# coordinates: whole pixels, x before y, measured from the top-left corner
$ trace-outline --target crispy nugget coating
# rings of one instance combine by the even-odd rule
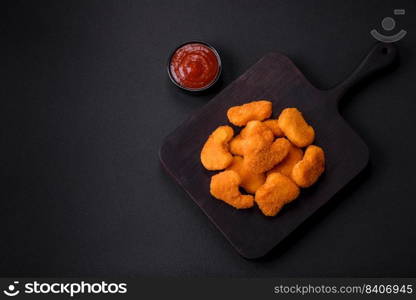
[[[281,137],[284,135],[282,131],[278,125],[278,120],[276,119],[272,119],[264,121],[263,120],[263,124],[267,126],[273,133],[275,137]]]
[[[266,148],[268,148],[272,145],[274,138],[272,131],[260,121],[250,121],[245,128],[241,130],[240,134],[243,140],[243,147],[242,145],[243,155],[247,153],[253,153],[258,152]]]
[[[255,150],[250,152],[246,151],[244,157],[244,164],[256,174],[263,173],[269,170],[284,159],[287,155],[290,149],[291,145],[287,139],[283,138],[279,138],[274,141],[270,147],[266,146]],[[246,144],[250,143],[247,140]]]
[[[211,195],[218,199],[223,201],[232,206],[238,209],[251,208],[254,204],[254,197],[251,195],[242,195],[239,190],[239,186],[241,183],[241,178],[238,173],[232,170],[227,170],[212,176],[210,186],[210,191]]]
[[[231,123],[237,126],[242,126],[246,125],[249,121],[253,120],[257,120],[261,121],[270,117],[272,113],[272,102],[264,100],[259,101],[255,101],[238,106],[231,107],[227,112],[227,117]]]
[[[288,154],[283,161],[282,161],[269,171],[268,170],[267,175],[269,175],[276,172],[291,178],[292,170],[295,164],[302,160],[303,156],[303,151],[299,148],[293,145],[291,145],[290,149]]]
[[[295,108],[285,108],[281,113],[278,119],[278,124],[280,128],[283,132],[286,137],[295,145],[300,148],[305,147],[309,145],[314,141],[315,135],[314,129],[309,125],[307,123],[303,117],[301,112]]]
[[[319,147],[314,145],[310,145],[306,150],[303,159],[296,164],[293,168],[292,173],[292,178],[298,186],[304,188],[309,187],[315,183],[324,171],[325,167],[325,158],[324,151]]]
[[[263,214],[267,216],[275,216],[282,208],[286,204],[296,199],[299,195],[300,191],[296,184],[292,180],[285,176],[279,173],[273,173],[267,177],[265,184],[260,187],[256,192],[255,197],[255,201],[258,205]]]
[[[272,131],[260,121],[249,121],[246,127],[241,130],[240,134],[234,137],[230,142],[230,152],[235,155],[242,156],[244,155],[244,151],[248,148],[252,152],[251,147],[258,148],[263,146],[261,145],[271,145],[274,139],[274,136]],[[246,146],[247,139],[249,141]]]
[[[201,161],[204,167],[209,170],[220,170],[224,169],[230,165],[233,159],[233,157],[229,150],[228,142],[232,139],[234,133],[233,129],[229,126],[219,126],[209,137],[203,147],[200,156]]]
[[[242,156],[243,156],[244,152],[244,140],[240,134],[239,134],[232,139],[229,144],[230,152],[235,155]]]
[[[231,165],[226,170],[232,170],[238,173],[241,179],[240,185],[245,191],[249,193],[254,194],[259,187],[265,183],[266,177],[264,173],[258,174],[253,173],[250,169],[248,169],[244,163],[244,159],[239,156],[235,156]]]
[[[245,139],[249,138],[253,136],[260,136],[271,144],[272,143],[274,139],[274,135],[272,130],[262,122],[260,121],[251,121],[247,123],[246,127],[242,129],[240,133],[241,137]]]

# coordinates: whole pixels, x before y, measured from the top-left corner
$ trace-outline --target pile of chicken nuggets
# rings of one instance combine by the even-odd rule
[[[295,108],[287,108],[282,111],[276,120],[272,118],[272,102],[264,100],[260,100],[237,106],[232,107],[227,111],[227,116],[230,123],[238,127],[242,127],[238,134],[234,136],[234,129],[229,125],[220,126],[212,132],[203,146],[200,156],[202,165],[209,171],[222,171],[211,177],[210,193],[216,198],[238,209],[251,208],[256,203],[264,215],[271,216],[277,215],[284,205],[293,201],[300,195],[300,188],[307,188],[314,184],[325,170],[325,157],[324,152],[320,147],[311,144],[315,141],[315,131],[305,120],[301,112]]]

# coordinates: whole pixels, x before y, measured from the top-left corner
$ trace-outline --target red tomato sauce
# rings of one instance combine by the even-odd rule
[[[200,43],[190,43],[178,48],[173,55],[170,62],[170,71],[172,76],[177,83],[183,87],[187,88],[196,89],[203,88],[215,81],[219,73],[219,62],[216,53],[209,47]]]

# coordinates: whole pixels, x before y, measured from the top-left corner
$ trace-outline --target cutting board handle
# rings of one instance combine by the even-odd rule
[[[365,79],[371,75],[388,67],[392,65],[395,61],[397,57],[397,50],[395,46],[391,43],[385,43],[379,42],[374,45],[358,67],[352,73],[348,78],[329,91],[332,99],[335,98],[337,104],[342,97],[348,89]]]

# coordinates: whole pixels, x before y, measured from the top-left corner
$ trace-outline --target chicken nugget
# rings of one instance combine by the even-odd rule
[[[241,137],[245,139],[249,138],[253,136],[261,136],[263,139],[271,144],[272,143],[274,139],[274,135],[272,130],[262,122],[260,121],[251,121],[247,123],[246,127],[242,129],[240,133]]]
[[[244,163],[248,169],[257,174],[265,172],[269,170],[284,159],[287,155],[290,149],[291,145],[287,139],[283,138],[278,138],[273,142],[271,146],[264,146],[256,148],[254,151],[246,151],[244,157]],[[246,141],[246,145],[253,141],[254,144],[255,137],[253,137]],[[246,149],[250,149],[248,145]]]
[[[237,126],[242,126],[246,125],[249,121],[253,120],[257,120],[261,121],[266,119],[270,117],[272,113],[272,102],[264,100],[255,101],[238,106],[231,107],[227,112],[227,117],[231,123]]]
[[[302,160],[303,155],[303,151],[299,148],[293,145],[291,145],[288,155],[285,157],[283,161],[282,161],[269,171],[268,170],[267,175],[269,175],[277,172],[290,178],[291,178],[292,170],[295,164]]]
[[[315,137],[315,133],[313,128],[309,125],[307,123],[303,117],[301,112],[295,108],[285,108],[281,113],[278,119],[278,124],[280,128],[283,132],[286,137],[295,145],[300,148],[305,147],[311,144]]]
[[[270,120],[263,121],[263,124],[267,126],[273,133],[275,137],[281,137],[284,135],[282,131],[278,125],[278,120],[276,119],[268,119]]]
[[[264,173],[258,174],[253,173],[250,169],[248,169],[244,163],[244,159],[239,156],[235,156],[231,165],[226,170],[232,170],[236,172],[240,175],[241,181],[240,186],[249,193],[254,194],[259,187],[265,183],[266,177]]]
[[[233,138],[230,142],[230,151],[231,153],[239,156],[243,156],[246,148],[250,148],[252,146],[260,147],[260,146],[264,144],[271,145],[274,139],[274,136],[272,131],[260,121],[250,121],[245,128],[241,130],[240,134]],[[250,142],[247,147],[246,141],[253,137],[258,141],[254,142],[256,143]],[[260,140],[261,141],[261,145],[259,144]]]
[[[325,160],[324,151],[319,147],[314,145],[310,145],[306,150],[302,160],[297,163],[293,168],[292,173],[292,178],[298,186],[304,188],[309,187],[315,183],[324,171],[325,167]]]
[[[210,186],[210,191],[211,195],[218,199],[223,201],[232,206],[238,209],[249,208],[254,205],[254,197],[251,195],[242,195],[239,190],[239,186],[241,183],[241,178],[238,173],[232,170],[227,170],[212,176]]]
[[[228,142],[232,139],[234,133],[233,129],[229,126],[219,126],[209,137],[203,147],[200,156],[201,161],[204,167],[209,170],[220,170],[224,169],[230,165],[233,159],[233,157],[229,150]]]
[[[256,192],[255,197],[255,201],[258,205],[263,214],[267,216],[275,216],[282,208],[286,204],[294,200],[299,196],[300,192],[299,188],[292,180],[285,176],[279,173],[273,173],[267,177],[265,184],[260,187]]]
[[[244,152],[244,140],[240,134],[239,134],[232,139],[229,144],[230,152],[235,155],[243,156]]]

